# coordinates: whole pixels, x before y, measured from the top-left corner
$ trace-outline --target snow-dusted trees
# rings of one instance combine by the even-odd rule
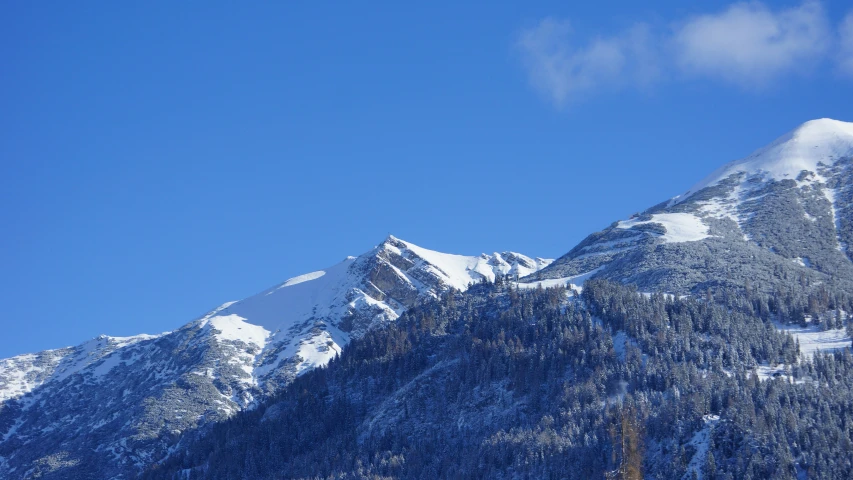
[[[711,301],[657,294],[643,296],[630,287],[591,279],[580,297],[570,298],[565,288],[518,290],[512,282],[475,284],[465,295],[455,292],[413,308],[392,324],[356,340],[327,367],[303,375],[273,400],[183,444],[189,445],[146,474],[148,478],[492,478],[692,478],[794,478],[804,473],[819,479],[853,477],[853,359],[849,352],[817,356],[813,363],[798,362],[796,341],[772,327],[784,305],[808,307],[808,303],[718,290]],[[791,364],[790,376],[759,380],[752,372],[759,362]],[[830,308],[848,300],[815,300],[819,308]]]

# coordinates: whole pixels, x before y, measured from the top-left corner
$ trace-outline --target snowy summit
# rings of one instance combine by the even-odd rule
[[[820,166],[831,166],[838,160],[853,154],[853,123],[824,118],[810,121],[803,124],[764,147],[757,150],[745,158],[728,163],[695,185],[684,194],[676,198],[680,202],[697,192],[735,174],[742,173],[748,178],[757,175],[773,180],[796,179],[802,171],[817,172]]]

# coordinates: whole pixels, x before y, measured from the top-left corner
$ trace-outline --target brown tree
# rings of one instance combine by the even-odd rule
[[[614,446],[612,459],[613,465],[618,465],[615,470],[608,472],[605,476],[609,479],[632,480],[643,480],[643,470],[644,444],[643,439],[644,433],[643,422],[637,409],[631,403],[627,403],[618,409],[616,421],[611,425],[610,432],[611,440]]]

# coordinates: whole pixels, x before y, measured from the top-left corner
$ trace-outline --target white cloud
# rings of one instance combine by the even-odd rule
[[[808,70],[824,56],[830,43],[831,29],[822,6],[816,2],[808,1],[798,7],[776,11],[771,10],[760,2],[734,4],[721,13],[701,15],[688,20],[677,29],[673,38],[677,65],[686,73],[714,77],[746,87],[758,87],[766,85],[783,74]]]
[[[531,84],[555,104],[561,106],[592,94],[624,88],[643,88],[662,80],[674,81],[688,77],[707,78],[753,90],[773,85],[787,76],[811,73],[829,59],[842,72],[853,77],[853,10],[838,24],[830,21],[821,3],[816,0],[806,0],[798,6],[774,10],[759,1],[732,4],[720,12],[697,15],[676,22],[671,30],[654,32],[648,25],[639,23],[620,33],[588,40],[576,38],[568,20],[546,18],[537,25],[521,32],[516,43],[528,72]]]
[[[849,75],[853,76],[853,12],[849,12],[842,22],[839,29],[840,41],[840,48],[838,61],[840,70]]]
[[[619,88],[627,85],[642,86],[650,84],[659,74],[654,46],[649,29],[644,25],[638,25],[616,36],[605,38],[597,38],[582,46],[574,45],[571,40],[572,29],[569,21],[547,18],[534,27],[523,31],[517,40],[517,46],[521,52],[533,86],[559,106],[593,91],[610,88]]]

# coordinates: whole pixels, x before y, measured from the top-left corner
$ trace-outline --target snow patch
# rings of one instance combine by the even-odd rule
[[[759,380],[764,381],[774,378],[781,377],[787,377],[790,373],[786,370],[791,366],[784,364],[779,364],[774,366],[766,365],[760,365],[755,368],[755,372]]]
[[[217,339],[221,340],[240,341],[253,344],[262,348],[266,345],[266,340],[270,332],[262,327],[248,323],[241,317],[231,313],[230,315],[218,316],[212,318],[207,321],[210,326],[218,331],[215,335]]]
[[[777,324],[776,328],[789,333],[799,342],[801,355],[806,358],[812,358],[816,352],[829,352],[851,347],[851,337],[847,334],[846,329],[832,329],[823,331],[818,326],[810,326],[804,327],[797,325],[785,325]]]
[[[688,213],[663,213],[661,214],[653,214],[651,220],[640,221],[638,217],[619,222],[616,228],[625,229],[629,229],[635,226],[652,223],[663,225],[666,231],[661,237],[664,242],[671,243],[698,241],[709,237],[709,230],[699,217]]]
[[[548,279],[532,282],[518,283],[517,287],[521,289],[535,289],[540,287],[547,288],[558,286],[565,286],[574,291],[581,292],[584,282],[605,267],[602,266],[585,273],[573,276],[553,279]]]
[[[838,208],[836,200],[837,196],[837,189],[823,188],[823,192],[830,204],[830,212],[832,217],[832,221],[835,228],[837,245],[836,247],[839,251],[847,253],[849,246],[841,240],[839,233],[841,230],[840,218],[838,214]]]
[[[571,282],[571,277],[563,277],[565,278],[547,279],[543,280],[534,282],[526,283],[517,283],[517,287],[520,289],[535,289],[540,287],[544,288],[561,287],[567,287]]]
[[[689,480],[694,472],[699,480],[703,480],[703,467],[707,457],[712,433],[715,426],[719,423],[720,419],[719,415],[703,415],[704,427],[695,434],[690,441],[690,444],[694,446],[696,450],[689,463],[686,472],[682,478],[684,480]]]
[[[793,259],[792,258],[792,262],[796,263],[796,264],[804,267],[811,268],[811,263],[808,257],[797,257]]]
[[[323,270],[309,273],[293,277],[283,282],[279,288],[283,288],[295,285],[309,281],[314,280],[321,277],[327,273]]]

